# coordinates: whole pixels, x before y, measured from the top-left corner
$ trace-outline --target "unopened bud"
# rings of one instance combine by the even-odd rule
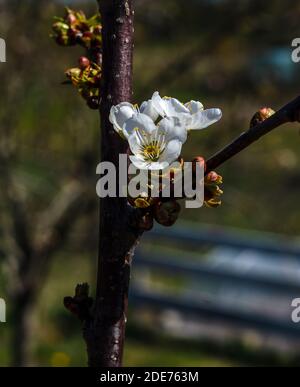
[[[52,25],[52,27],[53,31],[58,33],[65,32],[63,31],[67,32],[69,28],[70,27],[66,24],[62,22],[57,22]]]
[[[250,128],[251,128],[261,123],[267,119],[268,118],[272,116],[275,112],[273,109],[266,107],[264,107],[259,110],[259,111],[255,113],[250,122]]]
[[[223,193],[223,192],[218,185],[218,184],[222,184],[222,176],[221,176],[217,173],[215,171],[211,171],[205,176],[204,183],[204,201],[208,208],[209,207],[218,207],[221,203],[220,197]]]
[[[221,200],[216,198],[213,198],[207,201],[205,201],[205,205],[208,207],[212,208],[216,208],[220,206],[222,204]]]
[[[71,44],[76,44],[77,40],[81,35],[81,32],[76,30],[75,28],[69,28],[67,32],[67,34],[70,40]]]
[[[177,201],[173,200],[174,201],[162,202],[157,203],[154,209],[154,217],[156,221],[160,224],[168,227],[173,225],[176,221],[178,218],[179,213],[181,208],[179,203]]]
[[[222,176],[217,174],[215,171],[212,171],[208,173],[205,178],[205,182],[208,183],[212,182],[213,183],[218,184],[222,184]]]
[[[89,31],[85,31],[83,34],[83,38],[91,39],[93,36],[92,32]]]
[[[194,174],[196,171],[196,166],[198,163],[200,167],[204,169],[205,172],[206,168],[206,165],[205,160],[202,156],[199,156],[195,157],[192,161],[192,167]]]
[[[71,25],[75,24],[77,21],[77,19],[74,13],[73,12],[69,12],[66,18],[66,21]]]
[[[96,97],[90,97],[89,99],[88,97],[87,104],[90,108],[94,110],[99,109],[99,99]]]
[[[79,66],[81,69],[85,69],[90,66],[90,61],[87,57],[81,56],[79,59]]]
[[[70,45],[70,41],[67,35],[61,34],[63,35],[59,35],[55,37],[55,40],[58,45],[63,46],[68,46]]]
[[[68,69],[65,73],[68,78],[71,78],[80,76],[81,72],[82,71],[78,68],[70,68],[72,69]]]
[[[100,35],[102,30],[102,26],[100,25],[96,25],[98,26],[95,26],[93,30],[94,34],[99,35]]]

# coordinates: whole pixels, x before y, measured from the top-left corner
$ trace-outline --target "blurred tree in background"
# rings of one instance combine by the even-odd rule
[[[0,37],[5,38],[7,45],[7,64],[0,64],[0,75],[2,91],[0,98],[0,145],[2,154],[10,154],[9,169],[22,199],[26,204],[29,232],[36,227],[40,217],[70,180],[79,176],[84,165],[86,190],[91,193],[92,202],[74,222],[71,233],[54,256],[53,262],[47,269],[49,279],[38,294],[37,307],[30,314],[32,363],[44,365],[85,365],[83,344],[77,336],[76,323],[64,310],[61,301],[64,295],[69,293],[74,283],[88,280],[92,285],[94,280],[92,263],[95,257],[97,222],[97,199],[94,193],[96,178],[94,172],[98,157],[98,114],[89,110],[71,87],[62,86],[64,69],[72,66],[74,52],[56,47],[49,37],[52,16],[60,13],[64,2],[0,0]],[[252,114],[264,105],[276,108],[295,96],[300,78],[298,65],[291,61],[291,40],[300,35],[298,25],[300,5],[292,1],[273,1],[271,6],[256,0],[245,0],[238,3],[231,0],[189,0],[188,4],[182,0],[136,0],[135,86],[134,100],[148,99],[154,90],[159,90],[162,95],[175,95],[182,100],[194,99],[201,100],[205,106],[221,106],[224,118],[221,123],[188,141],[185,150],[187,154],[201,154],[208,157],[247,127]],[[291,125],[274,132],[225,165],[221,171],[226,184],[222,207],[216,211],[204,208],[199,211],[184,211],[185,218],[202,222],[298,235],[300,226],[298,220],[300,210],[296,203],[300,192],[299,151],[299,135]],[[10,213],[5,200],[0,200],[0,253],[1,267],[0,296],[6,298],[10,315],[7,319],[17,325],[17,316],[8,295],[7,253],[14,237],[11,232]],[[0,335],[4,339],[0,351],[0,365],[9,364],[14,348],[9,340],[15,328],[10,324],[1,324]],[[96,12],[97,4],[92,1],[75,4],[88,14]],[[5,163],[0,164],[0,174],[4,176]],[[137,360],[133,352],[127,354],[127,358]],[[1,178],[1,189],[5,194],[6,186]],[[10,282],[16,289],[19,284]]]

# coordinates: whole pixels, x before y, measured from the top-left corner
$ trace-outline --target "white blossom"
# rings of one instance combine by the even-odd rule
[[[129,158],[137,168],[155,170],[163,169],[167,167],[180,156],[182,146],[186,140],[188,131],[195,129],[202,129],[218,121],[222,115],[221,110],[216,108],[204,110],[202,103],[193,100],[185,104],[174,98],[168,97],[161,98],[158,92],[155,92],[150,100],[143,102],[140,107],[127,102],[123,102],[116,106],[112,106],[109,118],[115,130],[119,133],[121,137],[127,140],[129,144],[132,154]]]
[[[133,154],[130,158],[131,162],[139,169],[159,170],[167,167],[180,156],[182,145],[186,140],[188,134],[177,117],[167,117],[163,119],[156,125],[150,117],[142,113],[138,113],[126,122],[124,130],[132,134],[128,137],[128,143]]]
[[[197,101],[191,101],[185,104],[181,103],[181,102],[174,98],[166,97],[161,98],[158,92],[155,92],[152,97],[153,104],[155,109],[161,117],[178,117],[183,123],[187,130],[199,129],[203,129],[207,127],[220,120],[222,116],[221,110],[217,108],[208,109],[204,110],[202,103]]]

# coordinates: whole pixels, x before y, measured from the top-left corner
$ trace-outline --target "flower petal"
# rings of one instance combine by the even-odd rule
[[[198,101],[190,100],[192,101],[187,102],[185,105],[188,109],[191,114],[195,114],[199,112],[199,111],[203,111],[204,108],[202,103]]]
[[[153,101],[151,99],[147,101],[145,101],[143,102],[140,107],[140,112],[147,115],[154,121],[155,121],[158,119],[159,115],[158,111],[155,109]]]
[[[169,141],[173,139],[177,139],[182,143],[186,142],[187,136],[187,131],[183,122],[183,121],[176,117],[166,117],[159,122],[158,131],[166,136],[166,141]]]
[[[148,115],[140,113],[135,113],[132,118],[128,119],[123,126],[123,132],[126,138],[128,138],[134,131],[138,131],[141,135],[146,136],[152,134],[150,133],[154,131],[157,129],[156,126],[153,121]]]
[[[162,170],[168,167],[169,165],[170,164],[166,161],[159,161],[155,162],[152,162],[149,167],[148,169],[151,170]]]
[[[139,130],[134,130],[127,138],[130,149],[133,154],[140,158],[144,160],[142,156],[140,155],[142,148],[151,142],[151,136],[150,136],[146,134],[146,135]]]
[[[190,113],[189,109],[186,106],[176,99],[167,97],[161,98],[158,92],[155,92],[152,97],[152,101],[154,109],[157,111],[160,116],[165,117],[178,117],[180,114],[185,113]]]
[[[169,165],[176,160],[177,160],[180,155],[182,147],[182,143],[181,141],[177,139],[174,139],[169,142],[168,143],[162,155],[161,156],[159,161],[163,162],[167,162]]]
[[[222,116],[222,114],[221,110],[217,108],[212,108],[214,109],[208,109],[197,113],[192,115],[191,118],[191,122],[187,124],[187,129],[203,129],[216,122],[220,120]]]
[[[165,108],[166,116],[171,117],[177,117],[181,114],[188,113],[190,113],[189,109],[183,104],[176,99],[174,98],[168,98],[164,97],[165,104]]]
[[[165,100],[160,97],[159,92],[156,91],[152,96],[151,100],[154,108],[160,116],[164,117],[166,115],[165,108]]]
[[[133,105],[127,102],[123,102],[121,103],[112,107],[110,111],[109,119],[110,121],[113,125],[115,130],[120,133],[122,130],[123,126],[128,119],[132,118],[132,117],[136,112],[136,110]]]
[[[129,157],[131,161],[135,166],[136,168],[141,169],[148,169],[149,163],[147,163],[143,160],[140,158],[136,156],[129,156]]]
[[[146,162],[144,161],[138,157],[134,156],[129,156],[129,157],[131,161],[135,166],[137,168],[143,170],[156,170],[165,169],[169,165],[166,161],[162,162],[158,161],[159,162]]]

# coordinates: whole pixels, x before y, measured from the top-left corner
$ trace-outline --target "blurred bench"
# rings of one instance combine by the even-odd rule
[[[294,298],[300,297],[300,243],[296,240],[271,234],[255,233],[245,233],[235,230],[205,226],[200,226],[187,223],[171,228],[156,228],[145,236],[146,242],[151,248],[138,250],[134,263],[133,281],[130,296],[132,305],[137,308],[150,308],[157,311],[172,310],[201,319],[215,321],[265,332],[300,338],[300,324],[293,323],[291,319],[291,303]],[[153,272],[170,277],[178,276],[185,279],[186,285],[179,291],[166,290],[149,283],[149,276]],[[174,252],[165,252],[160,245],[172,247]],[[200,251],[204,245],[208,248],[207,252]],[[175,246],[180,247],[181,251],[174,250]]]

